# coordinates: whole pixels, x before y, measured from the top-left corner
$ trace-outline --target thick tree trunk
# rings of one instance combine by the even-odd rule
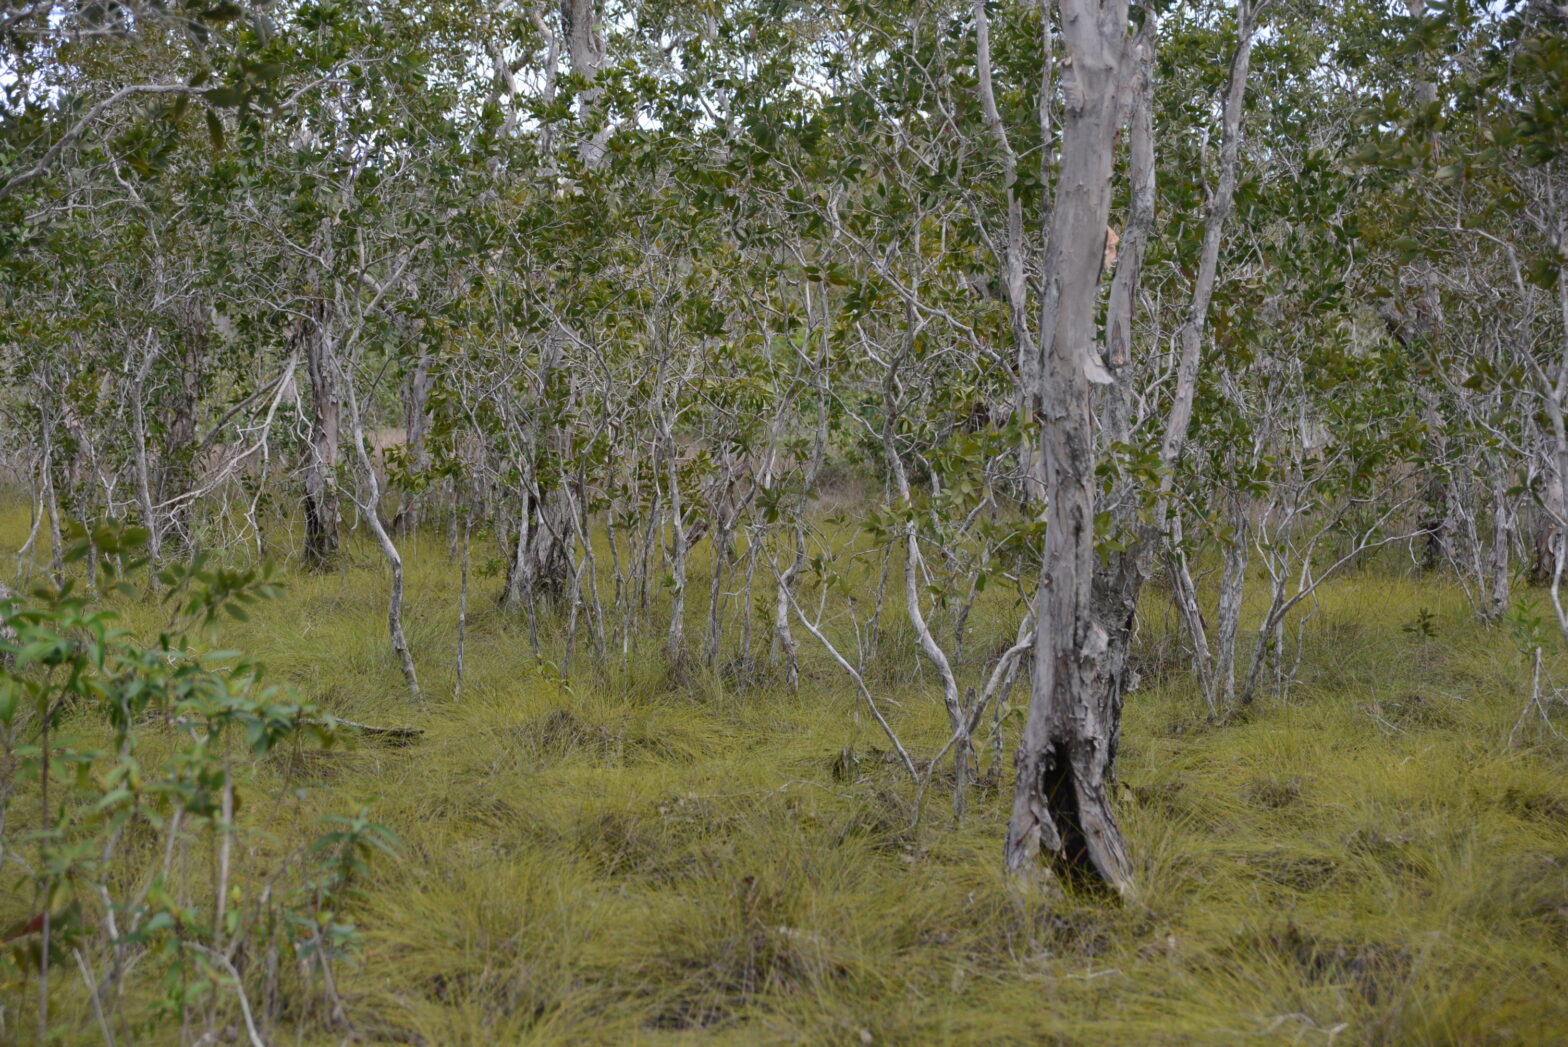
[[[1152,39],[1126,40],[1126,3],[1061,0],[1061,18],[1067,49],[1062,158],[1043,289],[1042,455],[1048,504],[1044,571],[1037,601],[1031,703],[1018,756],[1018,780],[1006,849],[1007,866],[1017,871],[1030,863],[1043,845],[1068,860],[1088,865],[1124,895],[1132,890],[1126,847],[1109,805],[1106,787],[1118,745],[1122,698],[1134,683],[1129,654],[1137,601],[1159,528],[1129,526],[1137,535],[1129,551],[1110,558],[1096,574],[1093,430],[1089,413],[1090,379],[1111,380],[1126,362],[1137,271],[1152,215],[1153,143],[1148,113]],[[1161,450],[1163,507],[1170,493],[1170,477],[1191,426],[1202,337],[1217,269],[1220,240],[1234,190],[1242,102],[1256,17],[1265,2],[1241,5],[1225,104],[1220,182],[1211,199],[1192,301],[1180,335],[1181,359]],[[1091,347],[1099,272],[1103,263],[1111,163],[1122,98],[1133,88],[1131,270],[1113,284],[1106,361]],[[1114,427],[1128,424],[1112,389],[1106,421]]]
[[[594,84],[605,58],[605,47],[597,3],[593,0],[561,0],[561,18],[573,72],[588,86],[579,93],[579,118],[585,126],[590,126],[601,118],[603,88]],[[590,169],[598,168],[602,164],[611,127],[607,124],[584,137],[579,145],[579,158],[584,166]]]
[[[1095,347],[1096,300],[1103,258],[1117,126],[1130,69],[1126,0],[1060,0],[1062,31],[1067,50],[1061,167],[1045,272],[1047,315],[1042,318],[1041,461],[1047,505],[1043,571],[1037,596],[1032,694],[1017,758],[1017,785],[1005,850],[1006,865],[1015,872],[1033,866],[1042,847],[1073,863],[1087,865],[1123,894],[1132,892],[1130,863],[1106,793],[1119,708],[1108,703],[1105,677],[1108,634],[1095,612],[1092,595],[1095,561],[1095,483],[1090,379],[1105,372]]]
[[[562,347],[573,335],[560,328],[541,345],[541,361],[536,380],[536,404],[523,433],[523,481],[518,538],[508,570],[504,602],[512,610],[526,602],[532,615],[538,595],[557,605],[570,586],[574,571],[571,544],[575,506],[583,494],[566,489],[578,479],[573,469],[571,434],[565,425],[550,421],[550,417],[564,411],[575,398],[571,374],[560,370]]]
[[[518,549],[522,560],[514,565],[514,569],[523,568],[517,584],[532,596],[541,595],[556,603],[566,594],[573,571],[569,545],[572,505],[569,491],[562,486],[553,486],[538,497],[528,497],[524,499],[523,512],[532,516],[527,522],[527,541]],[[569,481],[563,477],[556,482],[563,484]]]

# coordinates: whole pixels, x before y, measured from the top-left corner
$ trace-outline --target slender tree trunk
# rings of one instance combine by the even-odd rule
[[[518,520],[503,595],[503,605],[509,612],[514,612],[522,606],[525,600],[531,600],[533,588],[531,548],[532,501],[530,494],[531,483],[526,476],[518,500]]]
[[[461,700],[464,676],[469,576],[471,519],[464,507],[458,507],[458,512],[461,517],[460,583],[455,663],[454,702]]]
[[[145,388],[152,366],[158,355],[158,344],[154,333],[149,330],[147,350],[137,371],[130,399],[136,493],[144,526],[147,531],[147,551],[152,563],[157,566],[161,561],[161,542],[163,529],[154,505],[152,475],[148,445],[144,405],[146,401]]]
[[[711,542],[712,552],[712,574],[710,580],[708,616],[706,631],[705,662],[711,668],[716,665],[721,652],[723,631],[722,620],[725,570],[730,561],[733,521],[727,495],[722,503],[714,509],[714,524]]]
[[[1422,384],[1417,391],[1422,407],[1422,423],[1425,428],[1426,446],[1423,455],[1422,508],[1419,526],[1425,535],[1420,563],[1423,570],[1430,571],[1440,566],[1450,556],[1450,479],[1447,472],[1448,442],[1438,391]],[[1415,276],[1418,287],[1416,315],[1412,328],[1413,348],[1423,357],[1434,353],[1436,337],[1441,326],[1441,308],[1435,272],[1430,262],[1422,262]],[[1437,103],[1437,86],[1423,68],[1413,82],[1416,105],[1423,108]],[[1425,17],[1426,0],[1404,0],[1410,16],[1419,21]],[[1428,143],[1435,159],[1441,144],[1440,135],[1434,129]]]
[[[1251,546],[1250,524],[1247,501],[1239,492],[1231,492],[1232,509],[1228,536],[1222,550],[1223,567],[1221,575],[1216,628],[1216,654],[1213,673],[1218,699],[1228,707],[1234,704],[1236,696],[1235,659],[1247,568]]]
[[[685,639],[684,626],[688,555],[689,551],[680,488],[677,447],[672,436],[667,436],[667,458],[666,462],[671,510],[671,542],[669,554],[671,601],[670,620],[667,638],[667,656],[672,667],[681,665],[685,657]]]
[[[56,468],[52,456],[44,458],[44,481],[45,503],[48,515],[51,540],[51,575],[56,586],[63,585],[65,577],[64,570],[64,544],[58,496],[55,478]]]
[[[1489,621],[1500,621],[1506,613],[1511,599],[1511,555],[1517,524],[1517,510],[1508,493],[1508,478],[1505,465],[1499,461],[1494,464],[1491,481],[1492,505],[1489,568],[1490,573],[1489,602],[1486,612]]]
[[[947,655],[936,641],[923,609],[920,582],[923,561],[917,528],[912,515],[903,525],[904,563],[904,593],[907,618],[923,653],[938,676],[944,706],[948,714],[954,753],[954,813],[957,820],[963,817],[971,750],[968,723],[957,682]],[[897,372],[896,365],[889,369],[884,383],[885,417],[883,432],[884,454],[900,505],[907,510],[912,510],[910,483],[896,442],[895,429],[899,416],[899,408],[895,395]]]
[[[360,509],[389,566],[392,576],[388,607],[388,626],[391,645],[400,665],[410,697],[416,701],[421,700],[421,693],[411,652],[402,627],[402,609],[404,594],[404,565],[400,553],[380,518],[380,483],[367,449],[356,395],[351,376],[347,386],[353,445],[365,478],[365,484],[368,494]]]
[[[408,377],[404,388],[405,424],[405,447],[409,469],[417,478],[429,464],[425,443],[429,421],[428,402],[433,382],[431,370],[432,360],[428,354],[421,353]],[[408,536],[419,526],[423,498],[420,492],[408,493],[407,500],[400,506],[393,523],[393,531],[400,536]]]
[[[1192,665],[1199,682],[1200,690],[1211,716],[1218,714],[1218,702],[1213,653],[1208,638],[1208,625],[1202,613],[1186,550],[1180,537],[1181,520],[1179,515],[1172,517],[1171,549],[1169,558],[1174,601],[1179,616],[1188,633],[1191,644]]]
[[[775,592],[775,610],[774,633],[777,650],[782,657],[787,686],[791,694],[797,693],[799,681],[798,646],[789,624],[789,614],[792,602],[792,589],[795,579],[805,562],[805,551],[803,525],[797,520],[791,531],[794,548],[794,556],[789,567],[778,574]]]
[[[1145,252],[1154,224],[1156,180],[1153,125],[1153,81],[1156,20],[1149,9],[1133,46],[1135,63],[1128,115],[1128,170],[1131,186],[1130,207],[1108,300],[1105,364],[1114,381],[1104,387],[1102,446],[1133,443],[1131,394],[1125,374],[1132,359],[1132,332]],[[1120,708],[1126,694],[1137,685],[1131,658],[1139,598],[1149,572],[1158,533],[1141,520],[1142,494],[1132,477],[1120,480],[1110,493],[1108,508],[1125,548],[1108,554],[1097,568],[1093,591],[1095,614],[1109,635],[1104,663],[1105,701],[1112,724],[1110,758],[1113,763],[1119,743]]]
[[[1192,640],[1194,664],[1211,716],[1219,710],[1214,658],[1187,560],[1180,512],[1173,513],[1175,472],[1189,436],[1196,399],[1202,345],[1218,269],[1225,224],[1232,209],[1241,130],[1242,112],[1252,44],[1259,15],[1270,0],[1247,0],[1237,8],[1238,37],[1230,62],[1222,121],[1221,162],[1218,181],[1209,199],[1197,273],[1187,311],[1177,336],[1180,351],[1175,385],[1160,450],[1162,473],[1154,527],[1138,527],[1132,555],[1149,557],[1155,543],[1166,541],[1177,607]],[[1119,324],[1129,327],[1124,306],[1111,314],[1110,365],[1114,372],[1118,365]],[[1112,660],[1130,641],[1130,631],[1112,634]],[[1131,589],[1120,593],[1120,604],[1129,621],[1137,593]],[[1139,585],[1148,572],[1127,570],[1122,576],[1131,585]],[[1117,419],[1124,406],[1110,414]],[[1112,299],[1117,302],[1117,292],[1113,286]]]
[[[1008,306],[1019,376],[1015,408],[1022,423],[1038,416],[1039,400],[1040,351],[1030,327],[1026,248],[1022,201],[1017,193],[1018,159],[995,99],[988,15],[985,0],[974,0],[973,9],[976,27],[976,72],[981,105],[988,127],[997,140],[1003,167],[1003,184],[1006,206],[1005,238],[1002,247],[1002,293]],[[1039,506],[1042,496],[1036,449],[1026,437],[1020,443],[1019,460],[1024,479],[1026,504]],[[1042,76],[1040,106],[1042,142],[1050,143],[1051,48],[1047,35]],[[1043,184],[1049,184],[1049,147],[1042,150],[1041,169]],[[1049,9],[1043,16],[1049,33]]]
[[[341,408],[337,369],[330,322],[325,304],[319,304],[315,315],[304,334],[310,390],[309,432],[304,464],[305,482],[305,555],[307,563],[317,570],[330,566],[339,549],[338,499],[334,474],[337,462]]]
[[[172,500],[192,487],[197,477],[197,418],[205,362],[209,352],[206,336],[206,318],[198,305],[192,304],[182,318],[180,351],[177,356],[176,383],[169,401],[162,466],[156,487],[157,498],[164,503]],[[178,503],[170,509],[166,523],[169,535],[189,548],[193,540],[190,514],[197,508],[193,499]]]
[[[1542,451],[1537,457],[1543,462],[1542,475],[1542,488],[1540,504],[1531,508],[1532,523],[1530,539],[1530,565],[1527,577],[1530,584],[1540,586],[1549,585],[1553,576],[1556,553],[1563,531],[1563,523],[1557,514],[1557,507],[1568,504],[1562,481],[1557,471],[1555,454]]]

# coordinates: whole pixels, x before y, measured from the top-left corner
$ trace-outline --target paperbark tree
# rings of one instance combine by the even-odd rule
[[[1115,485],[1108,506],[1126,534],[1126,547],[1099,561],[1095,555],[1096,487],[1095,422],[1091,415],[1092,382],[1110,385],[1102,405],[1107,445],[1130,440],[1129,392],[1120,384],[1129,363],[1134,306],[1154,210],[1154,153],[1152,120],[1153,14],[1147,11],[1138,36],[1128,39],[1126,6],[1062,3],[1065,92],[1061,169],[1048,251],[1042,325],[1042,464],[1048,508],[1044,570],[1036,604],[1035,664],[1030,707],[1018,756],[1018,777],[1006,848],[1008,868],[1023,869],[1043,847],[1072,863],[1086,864],[1124,895],[1133,889],[1124,842],[1110,806],[1106,787],[1116,754],[1123,699],[1134,683],[1129,661],[1138,600],[1164,526],[1137,522],[1138,493],[1126,482]],[[1258,16],[1268,1],[1245,0],[1237,7],[1237,36],[1223,99],[1220,172],[1206,211],[1198,267],[1187,310],[1177,336],[1179,351],[1171,400],[1159,440],[1160,487],[1154,519],[1164,522],[1174,471],[1191,430],[1202,350],[1224,231],[1234,196],[1243,99]],[[1101,268],[1111,257],[1104,249],[1114,137],[1124,117],[1130,124],[1128,169],[1133,191],[1122,261],[1111,287],[1103,361],[1096,348],[1095,314]]]
[[[1111,177],[1119,119],[1132,68],[1127,0],[1061,0],[1063,114],[1060,171],[1047,249],[1040,337],[1043,357],[1040,383],[1041,471],[1047,506],[1043,566],[1035,602],[1036,625],[1031,698],[1018,752],[1015,797],[1005,845],[1005,865],[1016,873],[1032,866],[1042,848],[1071,862],[1085,862],[1123,895],[1134,889],[1124,840],[1111,809],[1107,788],[1114,729],[1102,674],[1109,635],[1093,611],[1092,596],[1095,559],[1095,484],[1090,383],[1108,378],[1096,347],[1096,306],[1111,197]]]
[[[341,401],[329,309],[325,303],[317,303],[316,310],[302,330],[309,385],[308,432],[303,463],[304,477],[305,557],[308,563],[319,569],[329,565],[338,553],[339,535],[337,487],[334,476],[340,440]]]

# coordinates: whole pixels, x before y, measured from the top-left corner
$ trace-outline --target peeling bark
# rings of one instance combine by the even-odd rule
[[[304,464],[305,484],[304,512],[305,518],[305,555],[307,563],[318,570],[330,566],[337,554],[339,543],[338,503],[334,473],[337,462],[341,408],[334,348],[326,307],[320,305],[304,333],[310,391],[309,428]]]
[[[1066,51],[1061,165],[1045,270],[1047,311],[1039,328],[1044,358],[1041,380],[1041,469],[1047,501],[1043,571],[1035,600],[1036,625],[1031,699],[1017,758],[1017,785],[1005,849],[1006,866],[1015,873],[1030,868],[1043,848],[1073,864],[1087,865],[1122,894],[1132,893],[1131,865],[1106,792],[1118,709],[1106,701],[1105,673],[1108,633],[1095,614],[1092,598],[1095,557],[1095,488],[1091,383],[1104,370],[1094,346],[1096,303],[1109,209],[1117,126],[1132,68],[1127,1],[1061,0],[1060,11]]]

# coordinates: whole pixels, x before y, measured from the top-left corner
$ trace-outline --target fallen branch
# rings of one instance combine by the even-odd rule
[[[390,744],[403,745],[410,744],[424,734],[424,729],[409,727],[389,727],[369,725],[339,719],[334,721],[336,725],[353,729],[364,735],[383,738]],[[322,723],[326,721],[311,721]]]
[[[364,736],[382,739],[388,745],[403,746],[411,744],[425,733],[423,728],[396,726],[377,726],[334,718],[328,719],[314,717],[300,721],[300,727],[348,728]],[[191,728],[200,726],[204,721],[186,717],[178,717],[168,722],[174,727]],[[155,718],[145,722],[150,723],[162,722]]]

